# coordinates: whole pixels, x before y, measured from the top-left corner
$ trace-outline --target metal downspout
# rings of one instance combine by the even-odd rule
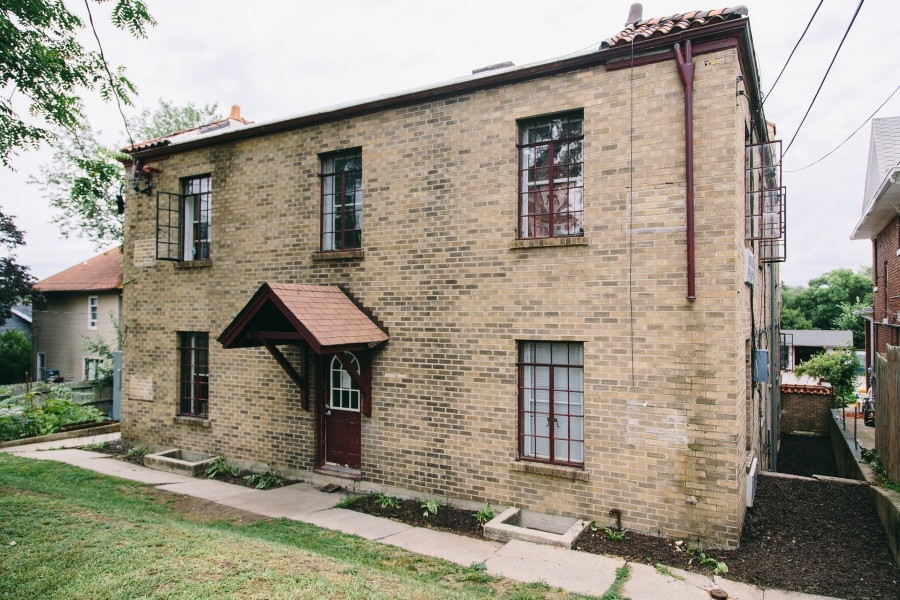
[[[683,54],[680,44],[676,43],[674,49],[679,75],[684,86],[685,108],[684,112],[685,126],[685,136],[686,214],[687,270],[687,300],[692,301],[696,300],[695,279],[695,247],[694,196],[693,108],[693,94],[694,64],[692,58],[692,43],[688,39],[685,43],[685,50]]]
[[[770,433],[771,471],[777,472],[777,457],[778,441],[776,436],[778,431],[778,421],[777,402],[780,389],[780,344],[780,335],[778,339],[779,343],[776,347],[776,331],[777,327],[776,320],[776,281],[774,264],[769,263],[770,287],[770,329],[771,333],[769,337],[770,353],[770,388],[771,395],[770,410]],[[775,356],[776,348],[779,353],[779,358]]]

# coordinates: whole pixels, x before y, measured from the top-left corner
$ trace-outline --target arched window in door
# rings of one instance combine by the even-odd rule
[[[349,373],[340,362],[337,356],[334,356],[331,362],[331,378],[330,407],[334,409],[360,411],[360,390],[353,382]],[[344,357],[349,361],[357,372],[361,372],[359,360],[352,354],[345,352]]]

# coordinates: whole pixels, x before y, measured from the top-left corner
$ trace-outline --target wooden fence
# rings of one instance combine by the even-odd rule
[[[888,346],[886,356],[875,354],[875,402],[876,420],[875,435],[876,439],[875,448],[881,458],[889,478],[894,481],[900,481],[900,347]]]

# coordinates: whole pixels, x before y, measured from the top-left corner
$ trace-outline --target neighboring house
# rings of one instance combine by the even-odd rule
[[[15,305],[11,307],[11,316],[2,323],[0,323],[0,333],[9,330],[14,330],[22,332],[30,340],[32,336],[32,307],[25,305]]]
[[[872,125],[861,217],[850,238],[856,240],[872,240],[873,305],[871,314],[862,315],[867,321],[868,328],[866,334],[867,366],[871,367],[874,353],[885,353],[887,345],[900,346],[900,211],[900,117],[872,119]]]
[[[793,371],[796,366],[810,358],[814,355],[823,352],[831,352],[837,349],[842,349],[853,345],[852,331],[846,330],[785,330],[781,330],[782,338],[782,353],[781,366],[783,371]]]
[[[754,460],[768,466],[777,436],[777,390],[768,374],[778,372],[778,264],[784,257],[784,209],[780,175],[780,147],[762,113],[756,59],[745,8],[635,22],[597,49],[524,67],[500,66],[440,85],[261,124],[230,120],[228,128],[163,138],[129,148],[137,192],[126,198],[122,439],[154,449],[179,448],[352,486],[483,502],[603,521],[618,508],[624,527],[729,546],[739,542]]]
[[[43,310],[35,310],[33,314],[33,350],[35,358],[35,372],[43,381],[48,370],[57,370],[66,381],[94,380],[102,359],[85,349],[85,341],[102,338],[112,350],[116,349],[121,306],[122,276],[122,254],[119,248],[115,248],[38,282],[34,287],[44,295],[46,302]]]

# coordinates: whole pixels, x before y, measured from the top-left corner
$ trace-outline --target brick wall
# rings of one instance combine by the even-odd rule
[[[875,351],[884,355],[887,345],[895,346],[900,345],[900,299],[900,257],[897,252],[900,248],[900,217],[893,219],[878,235],[873,246],[873,317],[875,341]]]
[[[263,282],[343,284],[389,328],[391,340],[373,356],[373,412],[362,423],[362,479],[371,484],[605,521],[609,508],[620,508],[627,528],[734,545],[740,536],[746,466],[764,445],[763,389],[749,385],[745,360],[751,336],[750,293],[755,293],[756,327],[765,327],[769,310],[768,270],[760,269],[754,289],[743,282],[743,172],[746,105],[734,95],[739,66],[735,50],[724,50],[696,59],[695,116],[697,301],[686,301],[683,92],[673,61],[609,72],[599,67],[173,155],[160,163],[157,190],[178,192],[180,178],[210,172],[213,186],[212,264],[199,269],[154,260],[155,198],[131,195],[126,216],[125,331],[123,438],[154,447],[176,447],[302,471],[317,466],[316,418],[323,399],[312,397],[310,413],[301,410],[299,392],[264,349],[224,350],[214,341]],[[584,110],[585,234],[574,243],[516,241],[517,120],[572,109]],[[528,468],[517,460],[517,341],[583,341],[585,357],[585,466],[579,470],[556,467]],[[319,254],[319,153],[361,146],[363,159],[363,250],[348,257]],[[210,332],[210,418],[202,424],[178,418],[177,331]]]
[[[780,429],[781,433],[790,433],[798,431],[828,434],[831,415],[830,411],[834,404],[834,397],[829,388],[824,386],[784,385],[781,388],[781,414]]]

